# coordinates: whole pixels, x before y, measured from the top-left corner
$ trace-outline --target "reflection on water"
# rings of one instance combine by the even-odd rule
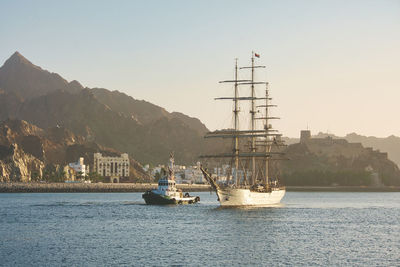
[[[269,209],[281,208],[285,207],[285,205],[284,203],[279,203],[279,204],[260,206],[218,206],[214,209],[219,210],[229,209],[238,210],[252,210]]]
[[[249,207],[223,208],[218,205],[215,194],[199,193],[202,202],[193,205],[173,206],[149,206],[144,204],[140,193],[40,194],[0,194],[0,238],[2,245],[0,252],[1,264],[6,266],[47,265],[93,265],[97,266],[112,265],[252,265],[256,266],[287,265],[293,266],[304,265],[368,265],[399,265],[400,245],[400,193],[298,193],[288,192],[280,205],[272,207]]]

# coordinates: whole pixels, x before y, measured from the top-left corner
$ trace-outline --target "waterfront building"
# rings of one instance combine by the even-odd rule
[[[147,164],[143,166],[143,170],[147,173],[150,169],[150,165],[148,164]]]
[[[77,174],[75,170],[68,165],[66,165],[63,170],[64,171],[64,175],[65,181],[75,181],[76,179]]]
[[[200,162],[198,162],[197,165],[193,166],[186,167],[184,172],[185,174],[185,180],[189,180],[193,183],[205,183],[203,175],[200,169]]]
[[[87,176],[89,172],[89,166],[84,164],[84,158],[82,157],[81,156],[77,162],[69,163],[68,165],[70,168],[74,170],[77,176],[81,175],[83,177]]]
[[[93,171],[100,175],[104,177],[109,177],[111,182],[118,183],[121,177],[129,177],[129,166],[130,168],[129,158],[128,154],[124,153],[119,157],[112,157],[104,156],[100,153],[94,153],[94,169]]]
[[[251,176],[251,171],[247,170],[246,172],[246,176],[243,170],[236,170],[235,168],[231,168],[230,165],[226,164],[219,167],[215,167],[212,173],[213,176],[215,180],[219,183],[231,183],[233,182],[232,177],[237,177],[240,181],[244,181],[246,177],[252,177]]]
[[[161,176],[162,172],[162,168],[163,170],[165,166],[163,165],[159,165],[155,167],[151,170],[151,175],[152,177]]]
[[[176,183],[179,184],[183,184],[204,183],[205,181],[203,175],[200,169],[200,162],[198,162],[197,165],[192,166],[178,165],[174,165],[174,169],[173,167]],[[150,173],[154,178],[158,177],[162,178],[163,176],[167,174],[167,167],[164,165],[157,165],[159,166],[153,168]]]

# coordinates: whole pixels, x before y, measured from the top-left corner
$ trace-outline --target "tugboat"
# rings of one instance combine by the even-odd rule
[[[165,176],[158,181],[158,189],[149,190],[145,192],[142,196],[146,203],[147,204],[159,205],[174,204],[192,204],[196,203],[200,201],[200,196],[191,196],[187,193],[183,194],[181,190],[176,188],[176,183],[174,173],[174,157],[171,152],[170,158],[170,162],[168,168],[168,175]]]

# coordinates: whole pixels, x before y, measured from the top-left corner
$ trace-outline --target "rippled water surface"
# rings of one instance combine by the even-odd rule
[[[316,265],[351,266],[400,266],[400,193],[300,193],[288,192],[280,206],[271,208],[245,209],[223,209],[218,207],[215,194],[199,193],[201,200],[200,204],[183,206],[145,206],[140,193],[40,194],[0,194],[0,266],[67,266],[74,265],[107,266],[111,265],[140,266],[192,265],[199,266],[239,265],[266,266],[312,266]]]

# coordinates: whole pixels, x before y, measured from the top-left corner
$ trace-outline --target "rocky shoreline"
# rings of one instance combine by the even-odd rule
[[[121,183],[117,184],[103,183],[94,183],[90,184],[80,183],[0,183],[0,193],[89,193],[91,192],[95,193],[118,192],[144,192],[150,189],[157,188],[157,184],[135,183]],[[312,186],[287,186],[286,189],[290,192],[400,192],[400,186],[369,187],[363,186],[332,186],[328,187]],[[206,192],[211,190],[210,185],[199,185],[195,184],[193,185],[181,184],[176,186],[183,191],[194,192]]]

